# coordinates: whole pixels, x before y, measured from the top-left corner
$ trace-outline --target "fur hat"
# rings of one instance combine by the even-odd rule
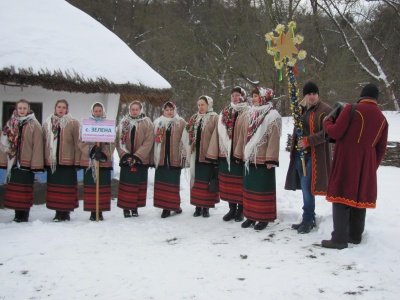
[[[371,99],[378,100],[379,92],[378,88],[375,84],[369,83],[363,88],[360,95],[360,99],[364,99],[368,98]]]
[[[303,96],[304,96],[311,93],[319,94],[319,89],[317,85],[314,83],[312,82],[308,82],[304,85],[303,90]]]

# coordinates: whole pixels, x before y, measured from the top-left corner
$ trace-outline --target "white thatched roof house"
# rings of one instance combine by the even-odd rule
[[[134,53],[122,40],[91,17],[63,0],[0,0],[0,102],[2,126],[8,117],[15,101],[24,98],[34,103],[33,107],[39,121],[42,122],[53,112],[55,101],[59,99],[69,100],[71,114],[79,120],[89,115],[91,104],[96,101],[103,102],[109,118],[116,118],[119,101],[121,95],[156,104],[160,104],[171,96],[171,87],[169,83]]]

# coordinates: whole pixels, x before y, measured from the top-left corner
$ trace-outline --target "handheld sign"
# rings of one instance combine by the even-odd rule
[[[81,137],[83,142],[95,142],[100,147],[100,142],[107,143],[115,143],[115,120],[106,120],[98,119],[100,120],[90,119],[83,119],[82,122]],[[96,222],[100,221],[99,220],[99,161],[96,161],[96,179],[95,177],[96,185]]]
[[[82,130],[81,135],[82,141],[87,142],[106,142],[111,143],[115,142],[115,120],[102,120],[86,119],[82,119]]]

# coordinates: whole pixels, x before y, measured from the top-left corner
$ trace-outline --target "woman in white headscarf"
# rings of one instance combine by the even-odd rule
[[[241,132],[241,141],[235,151],[235,157],[243,160],[244,164],[243,189],[243,202],[244,214],[247,220],[240,225],[244,228],[252,226],[257,230],[261,230],[265,229],[269,222],[273,222],[276,218],[276,184],[275,169],[279,164],[279,146],[281,131],[281,117],[270,101],[273,97],[274,93],[272,89],[261,87],[256,87],[252,92],[253,98],[258,95],[260,105],[252,107]]]
[[[29,214],[33,201],[34,173],[39,172],[44,172],[43,167],[43,143],[41,127],[34,114],[30,109],[29,101],[22,99],[16,102],[15,109],[11,117],[7,122],[1,134],[0,153],[0,168],[7,168],[7,179],[4,206],[15,210],[15,215],[14,222],[28,222]]]
[[[243,162],[234,158],[234,150],[238,144],[244,117],[249,109],[246,92],[243,88],[236,86],[231,90],[231,101],[229,105],[223,109],[219,115],[217,128],[214,131],[210,148],[208,153],[208,157],[218,157],[219,169],[219,184],[221,200],[229,202],[229,212],[223,216],[223,221],[229,221],[233,219],[237,222],[243,221]]]
[[[211,138],[218,121],[218,114],[213,111],[213,99],[208,96],[201,96],[197,101],[198,112],[192,116],[188,123],[184,132],[184,139],[186,147],[187,160],[190,164],[190,177],[191,190],[190,203],[196,207],[193,217],[201,216],[209,218],[209,208],[215,208],[215,203],[219,202],[219,192],[209,192],[209,183],[217,165],[206,159],[207,154]]]
[[[89,219],[92,221],[96,221],[96,165],[99,160],[99,220],[103,222],[104,218],[102,212],[106,211],[110,211],[111,193],[111,171],[113,166],[112,163],[112,154],[114,150],[114,143],[106,143],[100,142],[99,144],[91,142],[84,142],[80,141],[79,145],[81,152],[80,166],[84,168],[83,192],[84,211],[92,212]],[[90,119],[101,121],[107,118],[103,104],[99,102],[95,102],[92,106]]]
[[[180,180],[182,165],[184,158],[184,154],[182,140],[182,134],[187,123],[177,114],[176,106],[173,102],[169,101],[162,106],[162,115],[154,121],[155,144],[154,145],[154,162],[156,170],[154,184],[154,206],[163,209],[161,218],[167,218],[173,210],[178,214],[182,212],[180,205],[181,201],[180,194]]]
[[[150,119],[144,114],[141,102],[137,101],[133,101],[129,106],[129,113],[121,121],[117,129],[116,146],[120,159],[120,168],[121,166],[118,194],[118,199],[117,206],[123,209],[124,218],[133,217],[139,217],[138,208],[146,205],[148,174],[148,169],[152,162],[152,152],[154,141],[154,126]]]
[[[45,143],[45,165],[47,169],[47,180],[46,203],[47,209],[56,210],[56,214],[52,221],[56,222],[65,221],[70,221],[70,212],[79,206],[78,198],[77,167],[79,167],[80,155],[79,143],[80,127],[79,121],[73,118],[69,112],[69,105],[67,101],[63,99],[56,102],[54,113],[50,115],[43,125],[43,132]]]

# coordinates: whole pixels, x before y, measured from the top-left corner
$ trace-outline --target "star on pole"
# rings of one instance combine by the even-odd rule
[[[298,50],[295,45],[293,39],[290,34],[286,33],[282,33],[282,36],[278,39],[277,44],[276,48],[275,46],[276,51],[280,53],[280,59],[284,59],[286,57],[290,59],[294,56],[292,55],[297,55],[299,51]]]

